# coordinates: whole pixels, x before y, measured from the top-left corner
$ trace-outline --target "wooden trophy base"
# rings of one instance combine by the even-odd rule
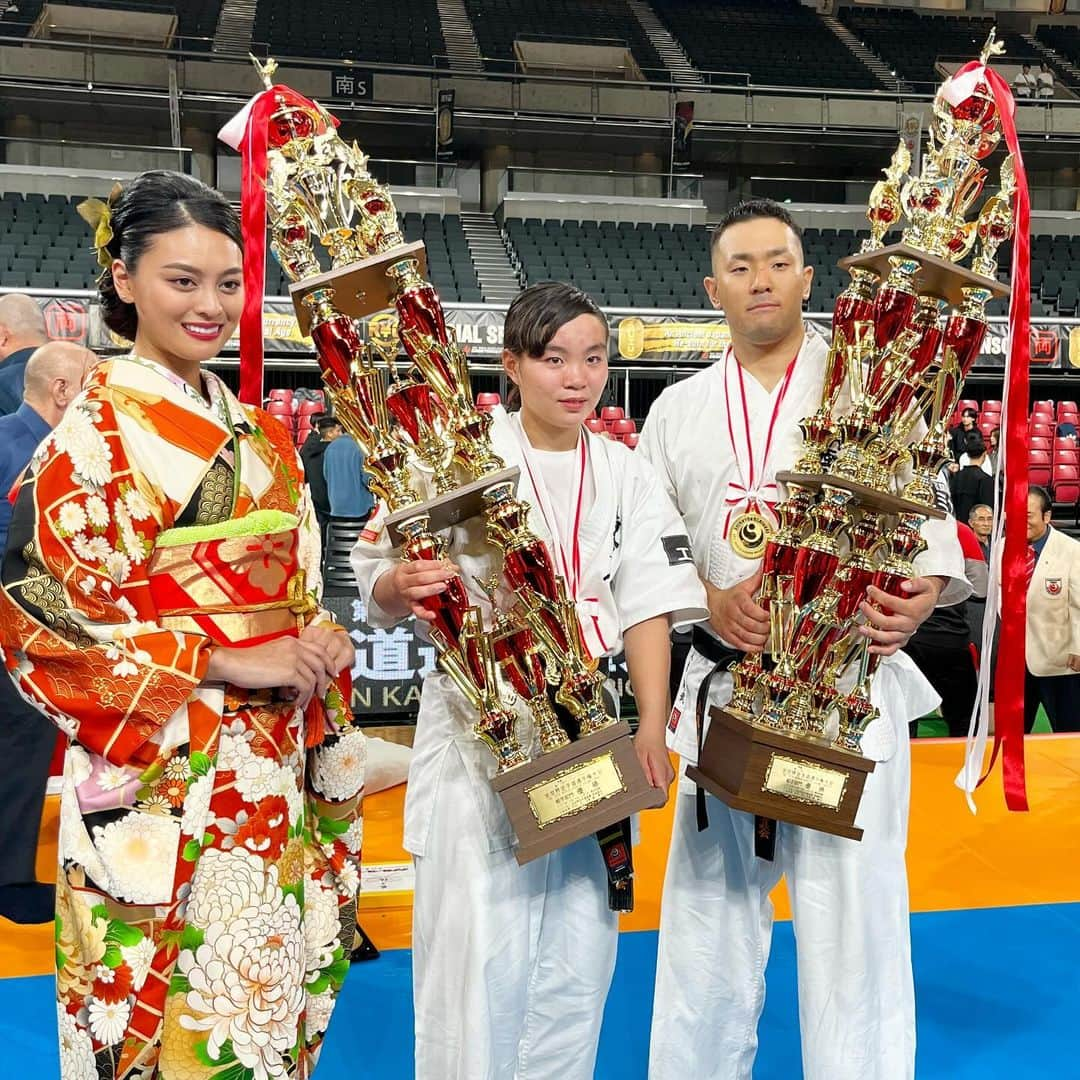
[[[858,754],[838,750],[827,743],[777,732],[719,708],[711,709],[711,722],[697,767],[687,767],[686,776],[733,808],[856,840],[861,840],[864,831],[853,824],[868,774],[874,770],[875,762]]]
[[[502,798],[518,840],[515,859],[522,865],[626,818],[636,811],[662,806],[667,793],[650,785],[635,754],[628,723],[620,720],[595,733],[496,776],[491,783]]]
[[[891,269],[890,256],[908,258],[920,263],[916,287],[918,291],[939,298],[958,308],[964,301],[964,287],[985,289],[997,298],[1010,295],[1010,286],[974,272],[940,257],[929,254],[904,243],[896,243],[871,252],[859,253],[839,260],[838,265],[841,269],[864,268],[873,270],[884,281]]]
[[[855,481],[829,474],[805,474],[788,471],[781,471],[776,474],[776,480],[786,484],[792,484],[816,491],[825,485],[852,493],[859,505],[892,514],[915,513],[931,519],[944,520],[947,514],[933,506],[918,503]]]
[[[399,526],[422,515],[428,518],[430,531],[438,532],[482,514],[484,507],[482,495],[492,487],[501,483],[512,483],[516,492],[520,470],[516,465],[492,473],[432,499],[415,504],[389,515],[386,523],[396,544],[404,539]]]
[[[301,332],[306,336],[310,335],[311,310],[303,302],[303,297],[321,288],[332,288],[334,292],[334,308],[353,318],[362,318],[392,305],[391,282],[385,270],[394,263],[407,258],[418,260],[420,277],[426,277],[426,256],[423,242],[418,241],[395,247],[379,254],[294,283],[289,287]]]

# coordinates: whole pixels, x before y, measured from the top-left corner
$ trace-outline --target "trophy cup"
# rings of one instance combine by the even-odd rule
[[[629,902],[627,845],[617,825],[638,809],[660,805],[666,795],[650,786],[635,755],[628,724],[615,720],[604,691],[605,680],[583,639],[577,610],[544,542],[529,528],[529,506],[516,496],[519,469],[507,467],[491,446],[492,417],[475,408],[467,364],[433,286],[425,278],[423,244],[403,242],[392,197],[367,171],[367,159],[357,146],[344,144],[326,110],[291,93],[281,98],[270,118],[267,181],[272,248],[292,282],[290,291],[302,330],[312,336],[331,403],[342,424],[363,450],[372,488],[387,507],[386,526],[405,560],[438,560],[449,554],[444,530],[479,517],[493,554],[493,574],[479,583],[489,603],[474,604],[460,576],[451,577],[446,591],[426,601],[436,615],[430,631],[443,669],[476,711],[474,734],[489,747],[498,765],[494,783],[518,836],[517,859],[521,864],[591,833],[598,834],[620,906]],[[373,315],[365,344],[356,320]],[[402,375],[398,369],[399,344],[409,361]],[[328,271],[315,253],[321,245]],[[259,68],[271,93],[267,69]]]
[[[947,425],[986,333],[985,303],[1010,291],[995,280],[997,249],[1012,235],[1015,182],[1011,155],[1000,166],[1000,192],[990,197],[973,220],[966,217],[982,191],[989,172],[981,165],[1000,140],[1000,121],[992,91],[980,80],[959,103],[939,91],[921,173],[907,176],[911,158],[902,142],[869,200],[870,235],[858,253],[839,262],[853,278],[836,302],[820,407],[800,423],[805,444],[793,470],[776,474],[787,495],[776,508],[780,525],[766,544],[760,602],[769,612],[768,662],[761,654],[749,654],[733,667],[734,691],[728,708],[714,710],[697,765],[686,772],[697,783],[735,808],[855,839],[863,835],[854,822],[867,776],[875,763],[860,752],[863,733],[877,715],[869,695],[878,659],[859,630],[868,584],[894,596],[914,573],[913,560],[926,546],[920,531],[926,519],[946,516],[935,506],[934,483],[947,458]],[[885,245],[888,228],[903,224],[901,240]],[[991,35],[980,62],[1001,50]],[[839,410],[840,390],[846,383],[851,406]],[[960,263],[977,248],[969,270]]]

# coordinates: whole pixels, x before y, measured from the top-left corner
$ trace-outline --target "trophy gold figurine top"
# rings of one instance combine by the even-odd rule
[[[869,584],[895,596],[915,572],[912,561],[926,546],[921,530],[926,519],[946,516],[935,506],[935,480],[948,459],[947,426],[987,329],[986,302],[1010,291],[995,279],[997,249],[1012,235],[1015,180],[1011,154],[999,165],[1000,190],[968,217],[989,175],[982,163],[998,144],[1002,130],[994,97],[986,83],[977,81],[959,101],[943,87],[933,102],[934,117],[919,174],[909,174],[911,158],[902,140],[868,202],[870,233],[858,253],[840,261],[852,279],[836,302],[820,406],[800,423],[804,446],[793,470],[776,474],[787,495],[776,508],[780,526],[764,545],[761,603],[770,613],[770,634],[765,654],[749,654],[733,668],[734,690],[729,707],[715,710],[691,778],[731,806],[858,840],[863,833],[854,823],[865,780],[875,763],[859,753],[862,736],[876,715],[869,689],[879,657],[870,653],[859,610]],[[887,231],[902,226],[900,241],[886,244]],[[982,63],[999,50],[990,38]],[[969,269],[960,264],[975,249]]]
[[[444,532],[450,527],[479,517],[493,557],[492,574],[472,597],[460,575],[451,579],[445,592],[425,601],[437,614],[429,632],[439,652],[439,664],[476,711],[474,734],[490,748],[498,767],[495,781],[518,837],[518,862],[525,862],[590,833],[598,833],[609,870],[613,907],[631,903],[628,815],[663,802],[664,794],[649,786],[633,749],[628,726],[611,715],[598,662],[584,645],[577,610],[547,546],[529,527],[529,505],[516,497],[519,469],[506,466],[491,446],[492,417],[475,407],[467,363],[425,269],[423,243],[405,243],[390,193],[368,173],[366,155],[339,137],[336,122],[321,106],[270,82],[270,71],[260,67],[269,97],[265,198],[273,251],[292,283],[290,291],[302,329],[312,337],[334,413],[362,449],[371,487],[386,508],[385,525],[404,559],[438,560],[450,554]],[[357,319],[373,315],[365,343]],[[407,360],[401,373],[396,358],[403,351]],[[511,598],[500,610],[499,596]]]

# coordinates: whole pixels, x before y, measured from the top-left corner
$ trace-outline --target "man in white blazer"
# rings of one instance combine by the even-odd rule
[[[1044,487],[1031,486],[1028,497],[1027,532],[1030,561],[1035,558],[1027,594],[1025,712],[1025,730],[1031,732],[1040,702],[1044,707],[1053,731],[1080,731],[1080,542],[1051,527],[1052,501]]]

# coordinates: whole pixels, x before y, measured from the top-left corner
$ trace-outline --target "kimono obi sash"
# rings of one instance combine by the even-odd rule
[[[297,517],[280,511],[258,511],[214,525],[184,527],[163,531],[158,537],[148,565],[150,590],[163,628],[202,634],[222,646],[253,645],[285,635],[297,636],[316,611],[315,599],[306,591],[305,573],[298,563],[299,534]]]

